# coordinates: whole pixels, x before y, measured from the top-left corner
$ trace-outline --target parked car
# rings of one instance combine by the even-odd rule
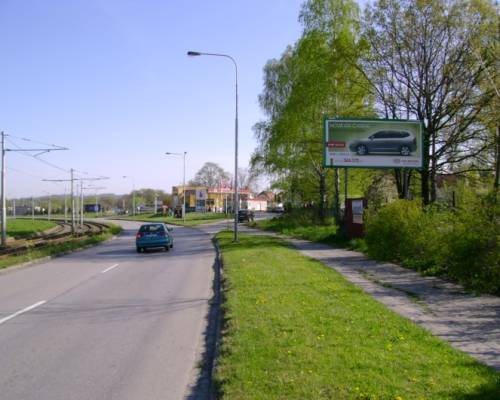
[[[253,221],[254,219],[254,215],[253,211],[245,209],[243,209],[238,211],[238,222]]]
[[[408,156],[417,149],[416,137],[411,133],[407,131],[395,131],[383,130],[376,132],[365,139],[356,140],[350,143],[349,147],[351,151],[355,152],[359,155],[367,155],[373,153],[398,153],[403,156]]]
[[[174,242],[173,237],[171,233],[173,229],[168,227],[162,223],[151,223],[149,224],[143,224],[138,231],[136,235],[136,248],[138,253],[144,252],[148,248],[163,248],[167,251],[173,247]]]

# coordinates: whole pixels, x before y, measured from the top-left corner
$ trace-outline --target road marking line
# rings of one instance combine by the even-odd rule
[[[19,311],[15,313],[1,319],[0,320],[0,324],[1,324],[8,321],[9,320],[15,318],[15,317],[27,312],[46,303],[46,301],[40,301]]]
[[[102,271],[101,272],[101,273],[105,273],[119,266],[119,264],[115,264],[106,269]]]

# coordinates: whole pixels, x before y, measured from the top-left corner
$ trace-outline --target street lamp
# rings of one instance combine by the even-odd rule
[[[135,181],[134,177],[130,176],[123,176],[124,179],[130,179],[132,180],[133,188],[133,215],[135,215],[136,206],[135,201]]]
[[[186,203],[185,188],[185,161],[187,152],[185,150],[183,153],[179,153],[167,152],[164,154],[169,155],[173,155],[182,156],[183,158],[183,197],[182,210],[182,214],[183,222],[185,222]]]
[[[234,242],[238,242],[238,213],[239,207],[238,184],[238,71],[237,64],[234,58],[230,56],[225,54],[213,53],[208,53],[193,51],[188,51],[187,55],[192,57],[197,56],[211,56],[222,57],[230,59],[233,63],[235,67],[235,105],[236,103],[235,110],[235,162],[234,185],[234,204],[233,208],[234,214]]]

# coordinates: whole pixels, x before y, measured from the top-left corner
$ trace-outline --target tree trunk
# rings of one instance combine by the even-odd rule
[[[405,200],[410,198],[409,194],[409,190],[412,172],[412,170],[404,170],[403,190]]]
[[[396,183],[397,190],[399,199],[403,199],[404,198],[403,181],[402,170],[400,169],[396,169],[395,167],[394,172],[394,176]]]
[[[421,193],[423,205],[425,206],[429,205],[430,201],[429,182],[429,138],[430,136],[428,131],[424,129],[423,136],[423,151],[422,170],[420,171],[421,175]]]
[[[398,199],[409,199],[409,188],[411,177],[412,171],[407,169],[394,169],[394,177],[395,177],[398,194]]]
[[[431,157],[430,180],[430,199],[431,203],[435,202],[437,198],[436,183],[437,164],[436,153],[436,137],[435,133],[432,137]]]
[[[494,186],[495,198],[497,195],[498,189],[500,184],[499,179],[500,181],[500,126],[497,126],[496,131],[496,148],[495,173]]]

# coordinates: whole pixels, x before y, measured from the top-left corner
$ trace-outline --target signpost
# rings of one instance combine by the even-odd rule
[[[394,120],[336,119],[324,119],[324,166],[336,168],[340,167],[349,168],[422,168],[423,155],[422,134],[422,122],[414,120]]]

